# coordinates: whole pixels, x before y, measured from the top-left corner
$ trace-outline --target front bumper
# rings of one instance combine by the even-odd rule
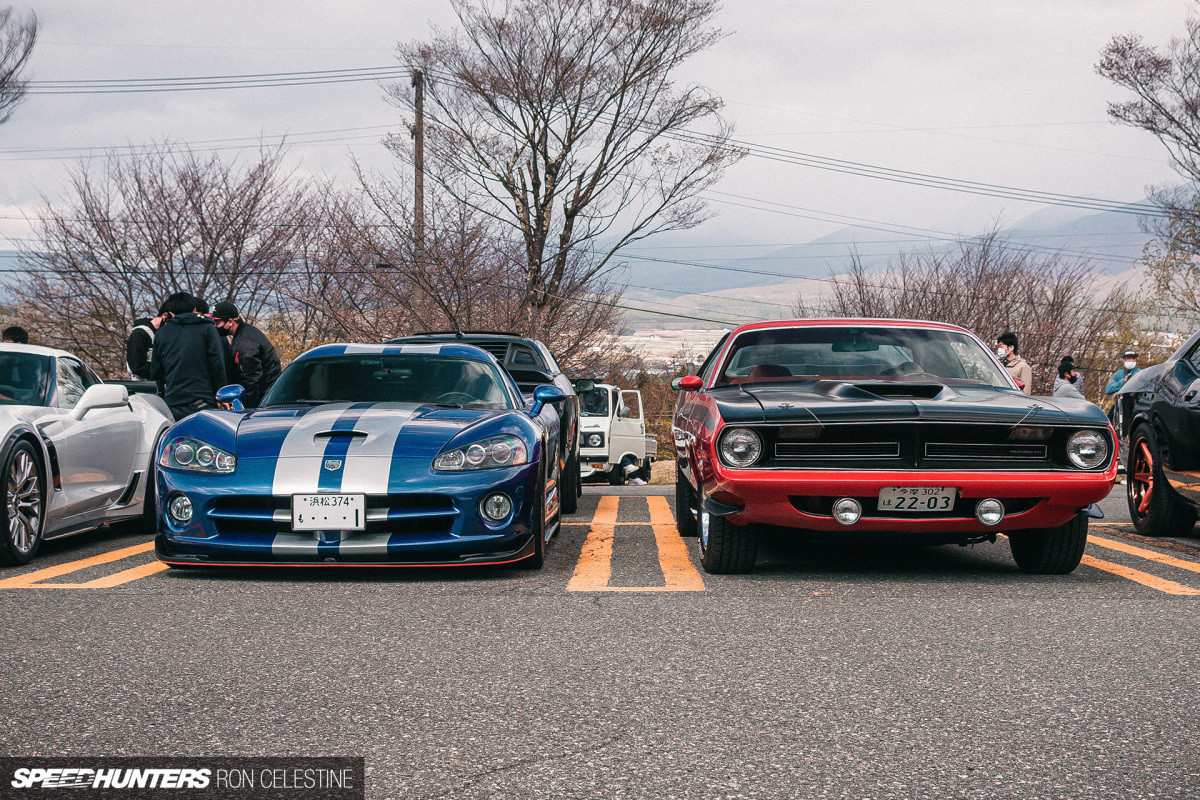
[[[159,506],[155,547],[157,558],[167,564],[227,566],[451,566],[513,563],[535,554],[535,533],[545,499],[540,497],[539,467],[536,463],[503,469],[453,473],[428,473],[389,487],[388,495],[367,495],[367,517],[364,531],[291,531],[290,497],[238,486],[237,474],[226,476],[199,475],[167,470],[157,471]],[[486,526],[477,509],[482,496],[498,489],[507,492],[515,505],[509,519],[499,526]],[[192,501],[193,515],[189,524],[179,525],[165,515],[168,500],[180,492]]]
[[[763,524],[819,531],[862,531],[932,533],[986,533],[1056,527],[1070,521],[1080,510],[1107,497],[1116,478],[1116,461],[1105,472],[1013,472],[901,471],[737,470],[721,468],[703,485],[704,497],[712,501],[709,507],[737,524]],[[956,487],[958,503],[948,512],[915,514],[876,511],[873,504],[883,487]],[[826,509],[827,500],[843,497],[859,498],[865,512],[856,524],[841,526]],[[987,497],[1002,501],[1009,510],[999,525],[986,526],[974,517],[974,505]]]

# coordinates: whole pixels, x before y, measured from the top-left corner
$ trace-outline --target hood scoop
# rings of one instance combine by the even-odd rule
[[[950,400],[957,396],[952,390],[940,383],[917,383],[897,381],[872,381],[844,382],[824,380],[818,382],[811,388],[814,392],[837,398],[851,400],[873,400],[884,399],[907,400]]]

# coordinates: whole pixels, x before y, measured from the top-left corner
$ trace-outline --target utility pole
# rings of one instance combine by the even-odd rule
[[[412,85],[415,89],[415,117],[412,134],[414,141],[415,196],[414,201],[414,224],[415,256],[418,269],[424,265],[425,241],[424,197],[424,114],[423,110],[424,88],[423,72],[415,68],[412,75]]]

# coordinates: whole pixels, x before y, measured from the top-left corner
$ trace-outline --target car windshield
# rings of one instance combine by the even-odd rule
[[[470,359],[427,354],[383,354],[315,357],[296,361],[285,370],[265,400],[263,406],[346,402],[384,402],[429,403],[477,408],[507,409],[513,407],[497,368],[490,364]]]
[[[597,388],[592,391],[583,394],[580,401],[580,409],[582,416],[599,417],[607,417],[609,414],[609,390],[604,388]]]
[[[35,354],[12,352],[0,352],[0,404],[40,406],[46,404],[47,378],[49,370],[49,357]]]
[[[828,379],[842,380],[929,381],[963,384],[973,383],[1012,389],[1011,381],[987,351],[972,336],[950,330],[892,327],[815,326],[746,331],[736,338],[716,385],[733,385],[746,383]]]

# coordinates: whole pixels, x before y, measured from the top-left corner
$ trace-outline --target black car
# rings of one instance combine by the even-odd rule
[[[571,381],[566,377],[553,355],[543,342],[508,332],[474,331],[430,332],[392,339],[388,343],[409,343],[434,341],[447,342],[452,341],[472,345],[491,353],[511,376],[522,392],[529,395],[537,385],[552,384],[563,390],[568,399],[559,406],[561,446],[557,451],[564,455],[559,464],[564,483],[560,494],[563,513],[575,513],[582,493],[579,454],[579,400],[576,392],[590,392],[594,385],[589,381]]]
[[[1200,507],[1200,332],[1197,332],[1164,362],[1142,370],[1129,379],[1117,396],[1120,425],[1126,462],[1128,504],[1132,521],[1138,533],[1150,536],[1185,536],[1193,530]]]

